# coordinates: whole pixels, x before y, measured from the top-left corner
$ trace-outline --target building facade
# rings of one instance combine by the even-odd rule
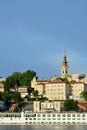
[[[22,87],[18,87],[17,90],[20,94],[22,98],[26,98],[24,97],[28,96],[28,87],[26,86],[20,86]]]
[[[57,112],[61,112],[64,108],[63,102],[57,101],[34,101],[33,104],[33,112],[52,112],[56,111]]]
[[[81,92],[86,91],[87,91],[87,84],[86,84],[82,82],[74,82],[70,84],[71,86],[71,95],[74,96],[80,96],[81,94]]]
[[[36,82],[36,84],[32,84],[35,86],[30,86],[35,89],[33,90],[38,90],[40,96],[41,95],[42,95],[48,98],[48,100],[64,100],[68,99],[69,95],[71,95],[70,84],[63,82],[49,82],[49,81],[44,83],[43,84],[41,80],[41,83]]]
[[[45,96],[50,100],[64,100],[68,99],[68,95],[70,94],[70,85],[66,83],[62,82],[48,82],[45,86]]]

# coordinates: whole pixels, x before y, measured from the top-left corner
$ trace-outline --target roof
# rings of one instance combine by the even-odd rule
[[[79,102],[78,100],[78,105],[80,105],[86,107],[87,107],[87,101],[81,101]]]
[[[69,84],[86,84],[83,82],[72,82]]]
[[[45,83],[37,83],[34,85],[45,85]]]
[[[37,82],[49,82],[46,80],[37,80]]]
[[[46,84],[68,84],[70,83],[59,81],[55,82],[49,82]]]

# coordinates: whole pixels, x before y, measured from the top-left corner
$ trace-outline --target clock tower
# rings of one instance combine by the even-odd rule
[[[66,54],[65,52],[62,65],[61,70],[61,77],[63,78],[67,78],[65,77],[69,76],[69,68],[67,58]]]

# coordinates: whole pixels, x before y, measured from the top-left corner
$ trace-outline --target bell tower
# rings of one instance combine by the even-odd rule
[[[69,68],[67,59],[66,52],[65,52],[62,64],[61,71],[61,76],[64,78],[68,76],[69,74]]]

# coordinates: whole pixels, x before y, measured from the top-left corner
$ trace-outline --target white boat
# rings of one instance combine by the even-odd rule
[[[49,125],[56,124],[54,125],[63,124],[83,124],[87,125],[87,113],[68,113],[70,112],[66,113],[40,113],[23,112],[19,113],[0,113],[0,124],[30,124],[28,125],[32,124],[36,124],[34,125],[40,124]]]

